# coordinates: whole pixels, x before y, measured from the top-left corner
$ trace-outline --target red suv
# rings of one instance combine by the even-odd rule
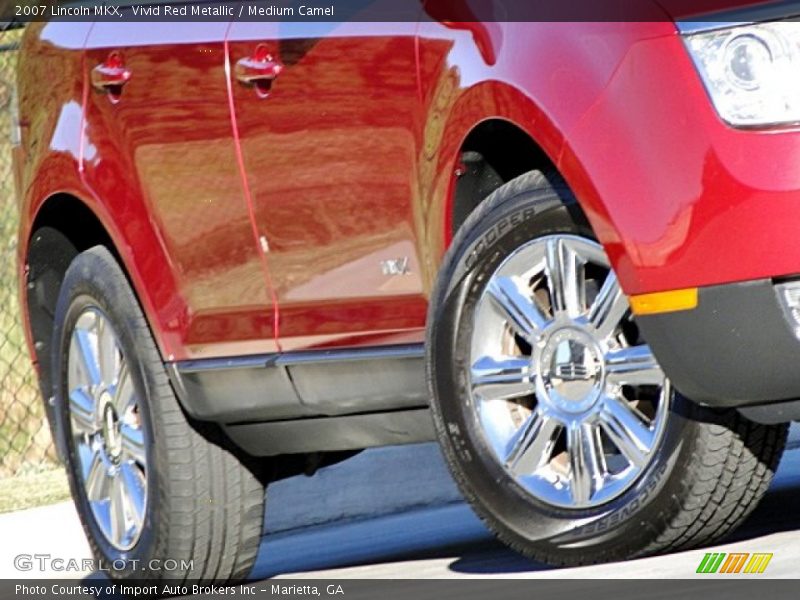
[[[800,169],[799,24],[791,20],[730,24],[719,14],[713,22],[449,22],[422,11],[418,19],[394,22],[55,22],[30,24],[24,38],[19,69],[16,165],[22,220],[19,236],[21,294],[30,347],[77,506],[93,549],[121,578],[163,575],[146,567],[151,559],[185,560],[192,566],[171,576],[224,580],[247,577],[259,547],[266,483],[340,460],[365,447],[438,440],[464,496],[501,539],[526,555],[558,566],[614,560],[714,542],[742,523],[766,490],[784,447],[788,421],[800,416]]]

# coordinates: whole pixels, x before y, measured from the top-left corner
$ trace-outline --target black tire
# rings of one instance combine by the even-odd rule
[[[55,317],[53,348],[55,410],[62,442],[67,450],[67,470],[73,497],[93,553],[106,567],[113,566],[108,574],[114,579],[151,579],[196,580],[225,582],[247,578],[256,557],[262,532],[264,503],[264,486],[231,450],[212,428],[190,422],[176,399],[160,355],[136,298],[121,268],[106,248],[97,246],[78,255],[67,270],[60,292]],[[113,326],[123,356],[128,363],[138,400],[148,459],[147,480],[147,508],[142,532],[134,547],[121,552],[104,536],[92,514],[78,467],[75,444],[71,442],[71,426],[65,394],[68,344],[78,316],[87,306],[99,309]]]
[[[580,565],[631,558],[673,549],[694,547],[716,541],[738,526],[748,516],[766,491],[783,451],[788,425],[764,426],[749,421],[734,410],[716,411],[700,407],[674,392],[666,428],[654,457],[633,486],[605,505],[582,509],[561,508],[547,504],[528,494],[491,454],[474,415],[466,365],[475,304],[494,265],[518,247],[540,236],[565,233],[595,240],[595,236],[568,187],[556,176],[531,171],[503,185],[486,199],[461,227],[445,259],[429,306],[427,339],[427,367],[436,432],[450,469],[465,498],[501,540],[528,557],[554,565]]]

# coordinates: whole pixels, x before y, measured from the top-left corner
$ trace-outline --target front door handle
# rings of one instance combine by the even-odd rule
[[[100,91],[107,92],[116,92],[131,79],[132,71],[125,66],[120,55],[112,53],[106,61],[93,68],[91,72],[91,81],[94,88]]]
[[[240,59],[236,62],[234,72],[236,79],[242,83],[248,85],[269,83],[276,79],[283,69],[283,65],[270,54],[259,47],[252,56]]]

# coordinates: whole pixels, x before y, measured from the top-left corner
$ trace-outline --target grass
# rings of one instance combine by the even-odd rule
[[[0,513],[4,513],[51,504],[69,499],[70,495],[66,474],[63,468],[57,468],[39,472],[18,475],[0,480]]]

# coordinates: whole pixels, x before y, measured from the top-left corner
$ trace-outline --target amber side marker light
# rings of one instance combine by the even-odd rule
[[[698,292],[697,288],[688,288],[686,289],[675,290],[664,292],[660,292],[637,295],[630,297],[631,308],[634,315],[640,316],[694,309],[698,304]]]

